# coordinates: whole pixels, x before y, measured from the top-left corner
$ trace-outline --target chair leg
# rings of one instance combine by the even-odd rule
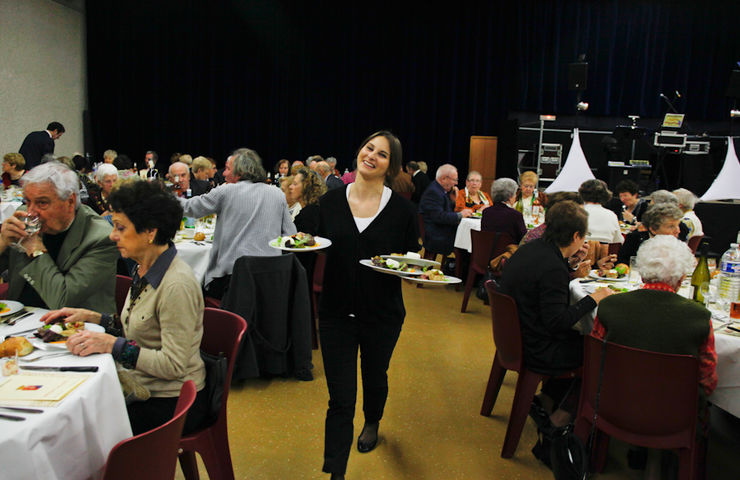
[[[502,458],[511,458],[515,452],[538,385],[542,380],[543,376],[522,368],[517,382],[516,389],[509,421],[501,455]]]
[[[215,480],[234,480],[234,475],[228,440],[226,428],[224,424],[223,430],[217,429],[213,430],[210,436],[208,444],[202,449],[198,450],[203,460],[210,479]]]
[[[501,366],[497,355],[495,355],[484,397],[480,412],[481,415],[486,416],[490,416],[493,407],[495,403],[507,370]]]
[[[465,313],[469,299],[470,295],[471,295],[474,284],[475,278],[476,273],[472,267],[469,270],[465,285],[465,290],[461,308],[461,313]]]
[[[679,459],[679,463],[678,480],[695,480],[704,478],[704,475],[699,475],[696,449],[698,448],[698,444],[694,444],[694,449],[686,448],[681,449],[678,451]]]
[[[190,451],[184,451],[179,454],[179,461],[181,469],[186,480],[199,480],[199,475],[195,453],[196,452]]]

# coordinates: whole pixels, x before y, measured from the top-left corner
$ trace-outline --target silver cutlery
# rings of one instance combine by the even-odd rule
[[[19,358],[19,361],[23,362],[28,363],[34,362],[40,359],[44,359],[56,357],[66,355],[71,355],[71,352],[67,351],[62,352],[54,353],[43,355],[28,359],[24,358]]]
[[[27,317],[33,314],[35,312],[26,312],[7,321],[6,324],[10,326],[11,326],[15,325],[17,321]]]
[[[100,368],[97,366],[31,366],[21,365],[20,368],[25,370],[44,371],[72,372],[97,372]]]
[[[33,414],[37,414],[44,413],[44,410],[25,408],[0,406],[0,409],[23,413]]]
[[[0,419],[14,421],[24,421],[25,419],[25,417],[16,416],[10,415],[0,414]]]

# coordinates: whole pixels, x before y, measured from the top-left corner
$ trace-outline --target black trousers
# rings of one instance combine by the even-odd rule
[[[387,371],[393,351],[401,331],[402,323],[392,324],[366,322],[359,318],[353,317],[332,318],[325,314],[320,317],[320,334],[322,354],[329,393],[329,404],[325,426],[325,447],[323,471],[329,473],[345,473],[350,450],[353,442],[353,421],[357,392],[357,353],[359,347],[361,362],[361,375],[363,386],[363,409],[366,424],[381,421],[388,392]]]
[[[146,432],[162,425],[171,419],[174,413],[178,397],[151,397],[150,399],[142,402],[135,402],[127,405],[128,414],[133,434],[136,435]],[[188,434],[198,430],[206,418],[208,411],[208,398],[205,386],[197,395],[195,401],[187,414],[183,434]]]

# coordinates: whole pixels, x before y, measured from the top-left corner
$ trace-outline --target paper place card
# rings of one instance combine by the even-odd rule
[[[74,374],[21,373],[7,377],[0,383],[0,404],[6,404],[10,405],[21,404],[27,405],[32,404],[55,405],[85,381],[90,375]]]

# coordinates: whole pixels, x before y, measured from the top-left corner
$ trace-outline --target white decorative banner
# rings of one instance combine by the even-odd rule
[[[728,148],[724,164],[716,179],[715,179],[710,187],[701,198],[702,201],[740,199],[740,165],[735,150],[732,138],[728,136]]]
[[[581,184],[585,181],[595,178],[591,170],[581,147],[579,137],[579,130],[575,128],[573,134],[573,142],[564,165],[560,173],[550,186],[546,188],[545,193],[549,194],[562,191],[569,192],[577,192]]]

